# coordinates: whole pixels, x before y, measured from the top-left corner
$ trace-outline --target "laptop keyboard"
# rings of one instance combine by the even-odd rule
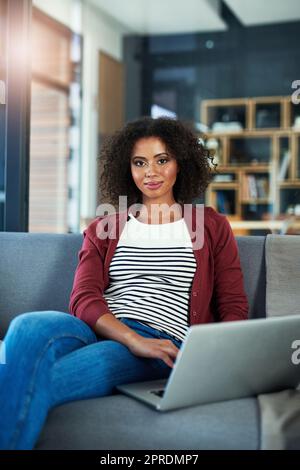
[[[163,397],[165,389],[162,389],[158,390],[154,390],[150,392],[160,397]]]

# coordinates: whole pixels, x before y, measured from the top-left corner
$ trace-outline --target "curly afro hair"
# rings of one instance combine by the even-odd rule
[[[204,137],[200,138],[199,133],[193,130],[190,124],[167,117],[153,118],[146,116],[134,121],[129,122],[121,129],[117,131],[103,142],[99,159],[103,165],[103,169],[100,179],[100,194],[111,204],[117,206],[119,202],[119,196],[126,195],[128,207],[136,203],[142,203],[142,194],[135,184],[132,177],[130,161],[135,143],[138,139],[148,137],[156,137],[163,141],[167,149],[176,160],[180,170],[173,188],[173,195],[177,203],[184,204],[192,203],[194,199],[204,195],[206,189],[215,174],[212,170],[213,165],[216,169],[217,164],[213,163],[213,157],[210,150],[205,148]]]

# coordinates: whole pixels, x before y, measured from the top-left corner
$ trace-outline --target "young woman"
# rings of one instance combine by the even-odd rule
[[[180,348],[190,325],[215,321],[226,321],[246,319],[249,312],[236,241],[227,218],[210,207],[197,208],[190,203],[204,192],[213,177],[212,158],[192,130],[178,120],[164,118],[154,119],[146,117],[130,123],[111,137],[103,146],[101,158],[104,164],[101,180],[101,194],[106,195],[113,207],[117,207],[120,195],[127,197],[127,207],[122,211],[96,217],[85,230],[69,304],[69,313],[50,311],[22,313],[12,321],[5,337],[6,364],[0,365],[0,449],[33,449],[51,408],[66,402],[114,394],[118,384],[164,378],[170,374]]]

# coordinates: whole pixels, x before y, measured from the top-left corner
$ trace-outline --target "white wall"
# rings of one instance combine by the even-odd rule
[[[83,217],[95,217],[96,213],[96,169],[98,122],[98,106],[102,106],[98,99],[98,70],[99,52],[100,50],[110,55],[117,60],[122,61],[123,57],[122,44],[122,40],[123,34],[127,32],[122,26],[111,20],[103,14],[98,13],[93,7],[85,7],[83,13],[84,48],[83,67],[83,127],[84,131],[83,136],[83,162],[90,161],[90,165],[83,165],[83,177],[84,181],[89,182],[92,187],[82,187],[82,192],[87,191],[90,195],[84,202],[83,193],[82,198],[81,212]]]
[[[110,55],[117,60],[122,61],[122,36],[128,32],[123,26],[101,11],[84,0],[33,0],[33,4],[50,16],[64,24],[75,32],[82,34],[83,38],[83,76],[82,87],[83,91],[82,104],[82,149],[80,217],[85,218],[94,218],[96,213],[97,180],[96,182],[97,162],[98,107],[102,105],[98,101],[98,59],[100,50]]]

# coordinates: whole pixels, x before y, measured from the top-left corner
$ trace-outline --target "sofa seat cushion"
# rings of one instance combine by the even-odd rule
[[[105,397],[76,401],[64,404],[54,408],[50,411],[45,424],[35,448],[37,450],[59,450],[63,449],[70,450],[80,449],[85,450],[137,450],[141,449],[160,450],[192,449],[196,450],[233,449],[247,449],[252,450],[259,449],[259,412],[256,398],[247,398],[211,404],[195,406],[164,412],[157,411],[132,398],[118,393]]]

